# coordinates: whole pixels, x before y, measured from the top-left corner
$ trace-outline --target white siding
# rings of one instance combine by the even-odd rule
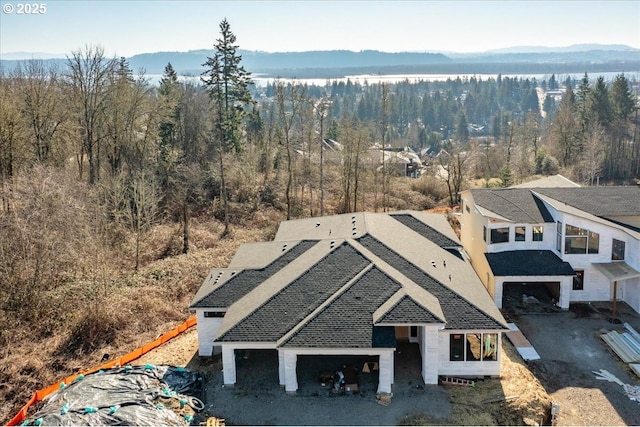
[[[205,311],[213,311],[210,309],[196,309],[197,327],[199,350],[198,352],[199,356],[211,356],[215,353],[216,354],[220,353],[220,347],[216,345],[215,352],[213,342],[215,339],[223,319],[222,317],[204,317]]]

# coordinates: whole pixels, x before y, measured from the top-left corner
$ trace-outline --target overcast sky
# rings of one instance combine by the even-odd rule
[[[3,10],[0,16],[0,54],[15,52],[37,52],[67,54],[86,45],[102,45],[108,55],[129,56],[139,53],[162,51],[182,51],[211,48],[219,34],[219,22],[227,17],[240,48],[273,52],[342,49],[357,51],[371,49],[391,52],[406,51],[430,51],[477,52],[513,46],[535,45],[559,47],[582,43],[623,44],[640,49],[640,0],[610,1],[559,0],[525,1],[516,0],[410,1],[224,1],[208,0],[192,1],[158,0],[126,1],[122,0],[94,1],[30,0],[29,4],[44,4],[46,11],[38,15],[17,13],[27,2],[0,0]]]

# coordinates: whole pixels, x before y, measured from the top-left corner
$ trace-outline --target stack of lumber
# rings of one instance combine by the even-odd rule
[[[614,331],[610,331],[601,335],[602,338],[617,355],[626,363],[640,362],[640,334],[632,327],[628,323],[624,323],[625,331],[621,333]]]

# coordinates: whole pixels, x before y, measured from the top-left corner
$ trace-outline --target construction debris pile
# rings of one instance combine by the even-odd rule
[[[623,387],[624,393],[628,396],[630,400],[640,402],[640,386],[635,386],[624,383],[614,375],[606,370],[602,369],[599,371],[593,371],[594,374],[596,374],[596,379],[601,380],[605,380],[610,382],[614,382],[618,384]]]
[[[43,401],[44,405],[31,417],[21,425],[175,425],[182,426],[190,424],[195,413],[205,408],[203,402],[194,396],[202,387],[202,377],[197,373],[183,368],[170,366],[155,366],[150,364],[143,366],[127,366],[101,371],[85,376],[79,375],[77,379],[67,385],[62,384],[60,390],[49,396]]]

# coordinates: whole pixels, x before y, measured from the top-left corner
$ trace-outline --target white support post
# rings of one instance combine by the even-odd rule
[[[568,310],[570,305],[570,299],[573,282],[573,276],[566,276],[561,279],[560,285],[560,291],[559,304],[560,308],[564,310]]]
[[[391,386],[393,382],[393,350],[382,352],[379,356],[379,383],[377,393],[391,393]]]
[[[285,351],[284,356],[285,387],[285,391],[289,393],[296,393],[298,386],[296,369],[297,365],[297,354],[293,353],[294,352]]]
[[[438,384],[438,361],[439,347],[438,342],[439,338],[438,331],[438,326],[426,326],[423,328],[424,334],[423,339],[424,343],[422,347],[422,376],[425,384]]]
[[[286,378],[285,371],[285,351],[282,349],[278,349],[278,356],[279,378],[279,383],[281,387],[284,387],[286,383],[285,376]]]
[[[494,279],[494,301],[498,309],[502,309],[503,297],[503,290],[504,284],[503,279],[497,277],[495,278]]]
[[[235,385],[236,381],[236,371],[235,348],[228,345],[222,345],[223,378],[225,385]]]

